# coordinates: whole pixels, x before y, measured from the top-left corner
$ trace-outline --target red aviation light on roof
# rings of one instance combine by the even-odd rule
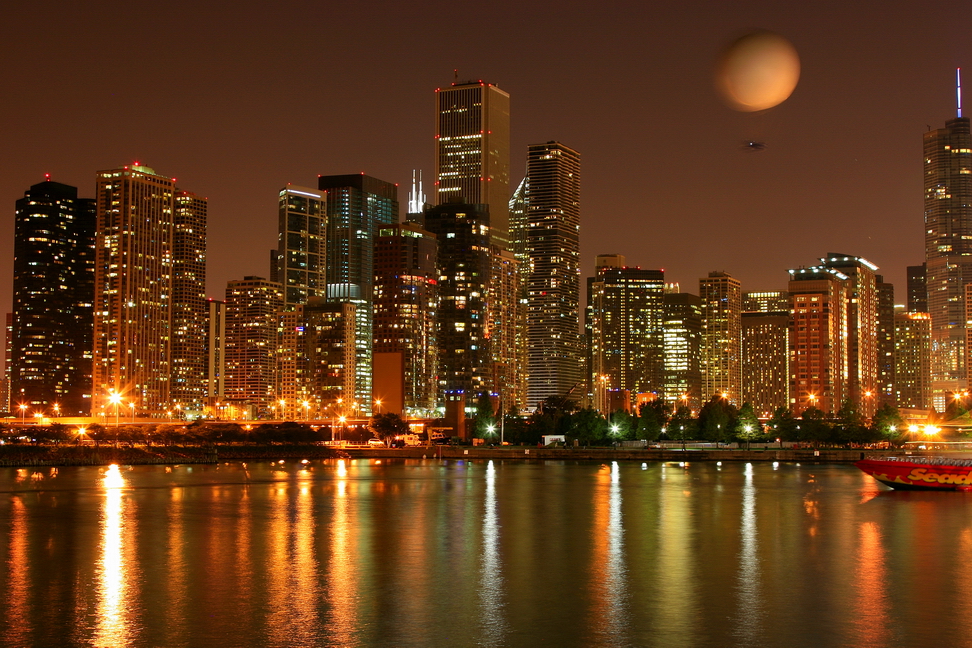
[[[50,181],[51,175],[50,173],[45,173],[45,180]]]

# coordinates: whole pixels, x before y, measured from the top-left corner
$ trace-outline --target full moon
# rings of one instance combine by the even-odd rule
[[[780,104],[788,98],[796,87],[800,74],[800,62],[796,50],[788,40],[777,34],[766,31],[759,31],[739,38],[724,51],[719,61],[716,76],[716,84],[720,93],[730,106],[738,111],[751,112],[764,110]]]

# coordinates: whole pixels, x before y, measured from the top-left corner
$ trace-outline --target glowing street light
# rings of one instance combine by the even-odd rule
[[[25,425],[26,421],[26,415],[27,405],[25,404],[21,404],[20,403],[19,408],[21,410],[22,418],[22,425]]]
[[[109,402],[115,406],[116,418],[116,428],[119,424],[119,404],[121,403],[122,399],[121,395],[114,391],[112,391],[109,396]]]

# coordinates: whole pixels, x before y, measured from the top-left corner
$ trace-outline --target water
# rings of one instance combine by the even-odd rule
[[[0,470],[0,644],[10,646],[861,646],[972,645],[972,494],[888,492],[853,467],[756,464],[516,463],[357,460],[302,464]]]

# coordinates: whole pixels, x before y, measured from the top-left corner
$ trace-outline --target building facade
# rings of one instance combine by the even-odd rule
[[[526,228],[516,227],[516,236],[525,236],[525,247],[514,236],[514,247],[524,247],[528,263],[527,282],[527,324],[526,345],[528,349],[528,402],[533,405],[548,397],[561,397],[583,380],[583,342],[579,333],[580,267],[579,233],[580,229],[580,155],[574,150],[558,142],[550,141],[528,147],[525,211]]]
[[[124,406],[144,415],[162,416],[176,406],[186,409],[196,404],[172,399],[172,351],[173,323],[191,319],[192,315],[179,313],[183,303],[175,304],[173,273],[177,250],[192,251],[198,241],[183,243],[186,230],[175,228],[177,190],[174,179],[159,175],[152,168],[137,165],[97,172],[97,207],[93,365],[93,410],[109,415]],[[195,288],[184,286],[188,292],[197,292]]]
[[[742,405],[741,398],[742,343],[741,334],[742,291],[740,282],[726,272],[709,272],[708,277],[699,280],[699,294],[702,301],[703,334],[702,345],[702,396],[705,401],[717,394],[721,394],[737,407]]]
[[[327,193],[327,300],[332,303],[353,303],[358,321],[356,334],[355,387],[354,399],[366,414],[372,413],[372,321],[373,317],[372,298],[374,279],[374,251],[375,239],[380,229],[397,222],[399,209],[397,185],[363,174],[318,176],[318,189]]]
[[[697,296],[686,293],[668,293],[663,296],[663,342],[664,374],[662,396],[674,408],[684,405],[697,412],[701,408],[702,400],[701,368],[702,308],[701,299]]]
[[[327,217],[326,194],[320,190],[288,184],[278,195],[278,245],[274,260],[276,267],[270,278],[283,284],[283,308],[289,310],[306,303],[311,297],[322,297],[326,295],[327,277]]]
[[[394,411],[387,402],[393,391],[401,390],[401,410],[416,416],[429,416],[436,406],[438,347],[436,337],[436,318],[438,306],[437,242],[435,236],[414,222],[381,228],[375,241],[373,305],[374,309],[373,350],[376,360],[374,398],[387,404],[381,411]],[[378,369],[378,358],[384,354],[400,354],[401,362],[389,364],[388,371],[394,371],[400,367],[401,375],[383,377]],[[391,386],[385,390],[378,386],[385,381]]]
[[[47,416],[87,414],[90,410],[94,280],[95,205],[93,200],[77,198],[77,188],[48,180],[29,187],[22,199],[16,201],[14,233],[13,311],[11,315],[10,346],[6,367],[9,378],[8,397],[13,403],[0,404],[5,412],[8,404],[19,414],[20,404]]]
[[[756,415],[761,418],[770,418],[779,407],[789,408],[790,373],[789,368],[789,326],[790,314],[788,308],[784,310],[743,312],[741,318],[742,344],[742,402],[751,404]]]
[[[848,372],[847,347],[847,276],[835,269],[818,266],[789,270],[790,278],[788,286],[791,316],[789,326],[790,409],[796,417],[809,408],[816,408],[831,416],[838,411],[847,395]]]
[[[510,96],[496,86],[480,81],[470,81],[436,89],[435,174],[435,205],[457,200],[469,204],[487,205],[491,222],[491,243],[505,249],[509,246],[510,152]]]
[[[270,414],[276,390],[277,334],[277,313],[283,310],[283,285],[257,276],[247,276],[242,279],[228,282],[224,302],[225,306],[224,397],[241,409],[251,412],[254,417]]]
[[[959,117],[946,121],[945,127],[927,131],[923,136],[924,158],[924,214],[927,310],[931,317],[932,353],[932,388],[935,408],[944,411],[947,394],[965,390],[968,385],[965,344],[964,285],[972,281],[972,135],[969,118]]]
[[[175,402],[182,403],[192,410],[200,410],[207,395],[208,365],[207,330],[203,323],[207,320],[208,308],[205,294],[207,237],[207,200],[193,193],[177,189],[174,194],[172,304],[171,381],[170,396]]]
[[[585,327],[588,340],[588,390],[596,406],[605,412],[609,391],[625,390],[632,394],[662,394],[664,390],[664,348],[663,325],[665,284],[663,271],[627,267],[624,255],[599,255],[596,259],[595,276],[588,279]]]
[[[931,319],[927,313],[897,311],[894,316],[895,334],[895,392],[896,406],[900,408],[925,409],[932,407],[931,367]]]

